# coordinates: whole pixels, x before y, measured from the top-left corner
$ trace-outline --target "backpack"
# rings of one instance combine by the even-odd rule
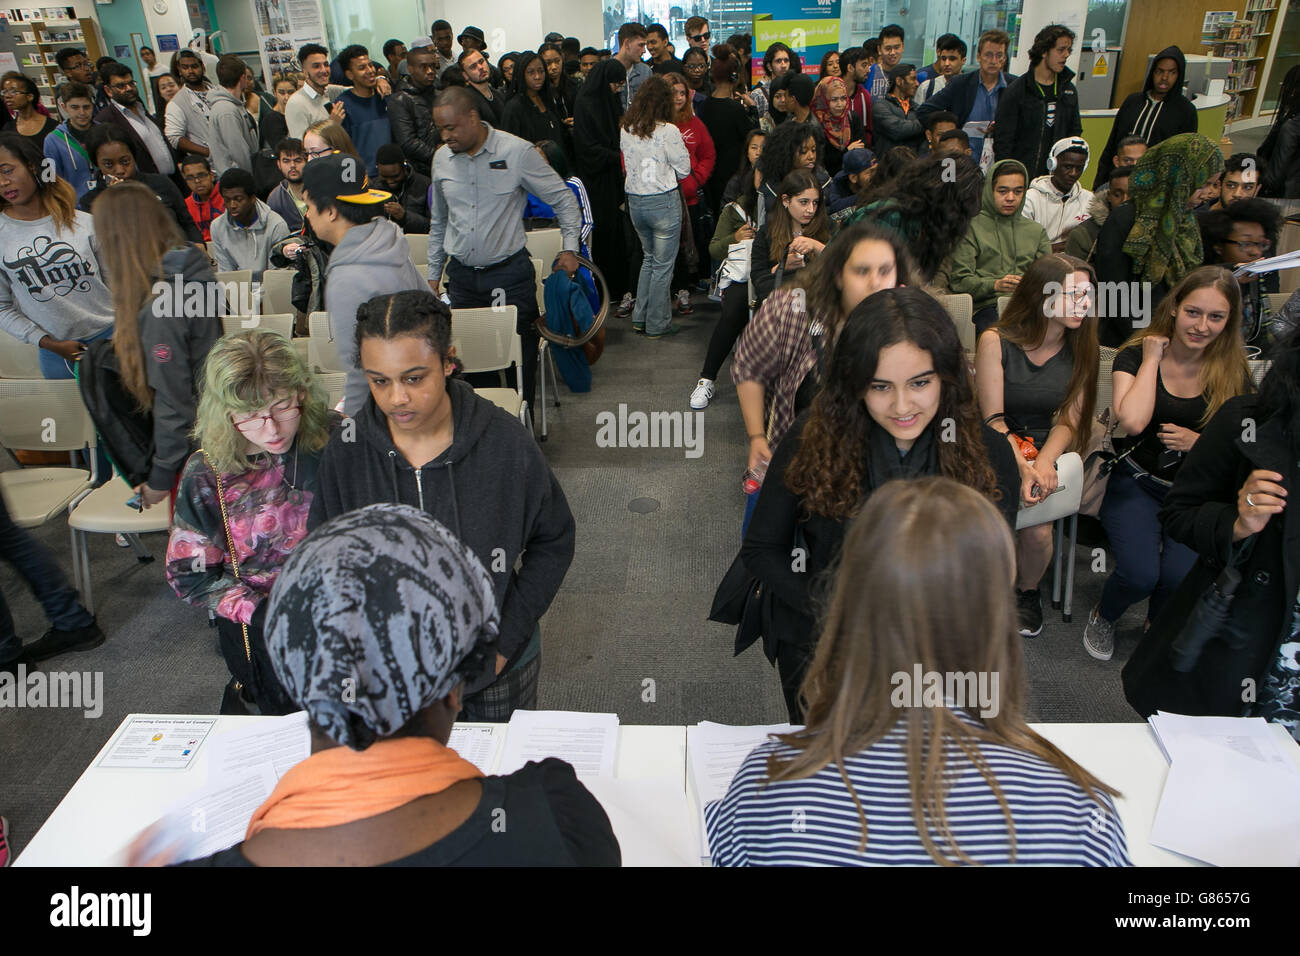
[[[123,383],[119,363],[110,337],[89,343],[82,358],[75,366],[81,396],[99,435],[99,441],[115,470],[133,488],[145,482],[151,472],[155,449],[153,416],[151,412],[141,411],[136,400]]]

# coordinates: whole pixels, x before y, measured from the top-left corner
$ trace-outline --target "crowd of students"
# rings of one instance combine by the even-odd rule
[[[179,597],[213,613],[230,673],[222,713],[309,711],[314,751],[258,813],[245,843],[206,862],[619,862],[607,818],[567,766],[553,761],[487,780],[444,747],[453,719],[498,720],[536,704],[544,616],[574,556],[574,521],[563,490],[528,431],[462,381],[451,340],[452,309],[513,304],[526,355],[519,388],[533,400],[539,308],[524,219],[558,224],[562,252],[543,268],[575,276],[588,253],[607,282],[611,313],[651,341],[674,333],[712,279],[721,308],[689,406],[707,409],[728,353],[749,447],[740,564],[769,597],[763,643],[798,731],[755,750],[707,819],[716,862],[1128,862],[1112,791],[1026,727],[1020,642],[1043,631],[1039,583],[1053,555],[1050,524],[1015,531],[1017,511],[1053,494],[1061,455],[1093,452],[1101,344],[1115,347],[1112,411],[1122,429],[1099,514],[1115,564],[1083,633],[1087,654],[1110,660],[1121,615],[1146,599],[1148,624],[1123,678],[1136,710],[1267,715],[1300,735],[1295,554],[1281,516],[1293,472],[1300,299],[1275,313],[1264,298],[1276,276],[1235,278],[1231,270],[1275,248],[1280,215],[1264,195],[1294,197],[1300,67],[1286,76],[1276,121],[1258,154],[1229,157],[1198,133],[1176,46],[1158,53],[1141,91],[1124,100],[1090,191],[1080,185],[1091,159],[1068,66],[1076,36],[1057,24],[1034,37],[1025,75],[1005,73],[1010,37],[990,29],[974,44],[978,68],[966,72],[967,42],[948,33],[923,68],[903,62],[904,30],[892,24],[862,47],[827,54],[814,74],[787,45],[771,44],[752,83],[748,35],[714,44],[706,19],[691,17],[680,60],[661,25],[623,24],[610,52],[552,34],[536,49],[488,60],[483,30],[435,21],[427,38],[385,43],[383,67],[362,46],[297,50],[301,74],[274,77],[265,96],[238,56],[215,58],[184,49],[152,81],[149,114],[128,66],[62,50],[57,124],[20,74],[4,76],[7,129],[0,133],[0,328],[39,349],[46,378],[70,378],[78,361],[109,362],[153,433],[150,465],[136,487],[142,506],[174,508],[165,577]],[[162,301],[157,280],[216,288],[216,271],[297,268],[296,308],[327,311],[348,379],[337,411],[297,349],[268,330],[222,335],[220,308],[197,315]],[[12,526],[0,535],[6,555],[26,554],[52,631],[25,648],[0,613],[0,669],[98,645],[106,639],[36,543]],[[1001,714],[893,705],[888,674],[922,668],[1002,674]],[[1232,608],[1232,639],[1214,640],[1181,671],[1168,663],[1192,607],[1223,565],[1248,574]],[[1149,282],[1151,311],[1098,314],[1099,282]],[[482,841],[484,806],[505,800],[540,827],[506,841]],[[830,810],[808,834],[775,832],[762,821],[829,794]],[[978,340],[972,363],[936,293],[970,294]],[[370,783],[377,773],[422,780],[400,805]],[[414,267],[405,233],[428,236],[427,279]],[[343,702],[327,676],[372,674]],[[1261,687],[1244,709],[1223,670]],[[1244,414],[1259,422],[1260,443],[1232,442]],[[1275,361],[1257,394],[1247,354]],[[1068,820],[1092,808],[1105,823],[1085,834]],[[910,583],[923,578],[952,600],[927,603]],[[959,769],[919,758],[938,747]],[[957,810],[945,774],[961,777]],[[1059,795],[1050,808],[1025,787]]]

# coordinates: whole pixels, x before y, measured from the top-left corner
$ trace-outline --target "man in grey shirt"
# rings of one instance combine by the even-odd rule
[[[218,178],[229,169],[236,168],[252,173],[252,156],[258,149],[256,125],[246,107],[244,98],[249,82],[245,62],[236,55],[226,54],[220,58],[217,68],[218,89],[209,95],[211,128],[213,134],[210,159],[213,172]]]
[[[536,379],[536,358],[540,338],[535,325],[539,314],[535,274],[526,245],[522,216],[528,192],[553,207],[562,233],[562,250],[554,264],[543,263],[544,270],[562,269],[571,276],[578,270],[580,215],[573,193],[529,142],[484,124],[468,91],[455,86],[441,93],[434,105],[434,121],[446,148],[438,149],[433,159],[428,252],[428,278],[431,289],[438,294],[445,263],[452,308],[516,305],[518,329],[523,341],[523,395],[533,408]]]
[[[184,85],[169,103],[165,112],[165,135],[170,145],[182,154],[191,153],[204,156],[210,156],[209,146],[211,138],[208,97],[212,88],[206,77],[204,63],[194,51],[189,49],[178,52],[176,59],[176,68]]]

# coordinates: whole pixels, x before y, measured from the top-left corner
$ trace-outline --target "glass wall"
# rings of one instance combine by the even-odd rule
[[[725,42],[727,36],[738,33],[751,33],[754,4],[748,0],[640,0],[604,0],[604,45],[612,50],[616,47],[616,32],[624,22],[658,23],[664,26],[679,58],[688,46],[684,29],[685,21],[693,16],[701,16],[709,20],[710,44]]]
[[[352,43],[359,43],[367,47],[373,61],[383,65],[382,46],[389,38],[397,38],[409,43],[412,38],[427,35],[429,22],[424,18],[423,3],[406,0],[320,0],[330,49],[337,51]]]
[[[1291,0],[1285,11],[1285,19],[1282,23],[1282,30],[1276,46],[1277,53],[1271,68],[1269,79],[1260,108],[1261,112],[1276,111],[1281,82],[1290,69],[1300,64],[1300,0]]]

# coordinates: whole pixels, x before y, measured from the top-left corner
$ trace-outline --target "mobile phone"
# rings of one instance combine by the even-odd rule
[[[143,509],[143,504],[141,495],[138,492],[125,502],[127,506],[137,511],[142,513]]]

